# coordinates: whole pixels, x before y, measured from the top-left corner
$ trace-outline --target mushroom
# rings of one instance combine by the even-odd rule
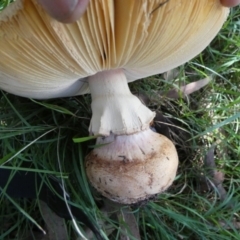
[[[17,0],[0,14],[0,87],[8,92],[22,96],[41,99],[79,95],[91,92],[92,99],[92,117],[89,129],[91,135],[100,135],[96,142],[104,146],[94,149],[86,158],[86,171],[92,185],[108,198],[124,203],[134,203],[164,191],[172,184],[177,171],[178,161],[176,150],[172,142],[166,138],[153,132],[150,128],[155,113],[150,110],[136,97],[131,94],[127,83],[138,79],[170,70],[186,62],[201,52],[211,41],[221,28],[228,15],[229,10],[221,5],[219,0],[137,0],[105,0],[91,1],[86,12],[80,20],[74,23],[65,25],[50,18],[34,0]]]

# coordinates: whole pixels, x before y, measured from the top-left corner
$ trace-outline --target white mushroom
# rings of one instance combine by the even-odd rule
[[[127,82],[170,70],[188,61],[202,51],[210,42],[221,28],[228,14],[228,9],[221,6],[220,0],[168,0],[164,5],[162,0],[92,0],[85,14],[78,22],[71,24],[62,24],[50,18],[39,6],[34,0],[18,0],[0,14],[0,88],[12,93],[22,96],[36,98],[51,98],[84,94],[90,92],[92,96],[92,110],[93,114],[89,130],[91,134],[105,136],[104,141],[100,137],[97,142],[111,142],[110,144],[95,150],[87,158],[87,173],[92,184],[106,196],[114,200],[126,203],[133,203],[165,190],[172,182],[175,177],[178,163],[176,151],[172,143],[167,139],[152,132],[149,128],[155,114],[132,95],[128,87]],[[119,180],[119,185],[108,184],[109,188],[99,185],[99,177],[103,185],[112,177]],[[104,168],[98,167],[103,159]],[[125,168],[126,175],[120,170]],[[122,190],[117,190],[120,184]],[[112,172],[107,169],[116,169]]]

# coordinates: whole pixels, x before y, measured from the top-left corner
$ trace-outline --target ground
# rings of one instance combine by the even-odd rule
[[[152,201],[136,206],[129,207],[116,205],[111,206],[88,185],[84,170],[84,157],[95,141],[83,139],[81,143],[73,143],[73,138],[82,138],[88,136],[88,127],[91,114],[89,96],[76,97],[43,101],[35,101],[18,97],[2,92],[0,98],[0,146],[1,150],[0,159],[0,164],[14,172],[19,169],[29,171],[23,167],[30,164],[33,172],[40,172],[44,182],[49,184],[45,177],[48,173],[64,181],[66,190],[71,194],[71,203],[86,214],[94,225],[98,226],[110,239],[123,239],[123,235],[130,235],[129,231],[140,232],[142,239],[216,239],[220,240],[239,239],[240,219],[240,167],[239,163],[240,151],[239,123],[240,111],[239,83],[240,75],[240,8],[235,8],[219,34],[204,52],[188,63],[164,74],[159,75],[130,84],[132,91],[148,100],[146,104],[158,113],[155,123],[156,130],[170,137],[175,143],[178,151],[180,163],[177,176],[172,187]],[[39,200],[23,199],[13,199],[1,193],[0,198],[0,239],[43,239],[42,232],[53,228],[46,217],[46,213],[40,212],[38,207],[43,205]],[[60,223],[64,224],[69,239],[77,239],[81,233],[87,235],[90,239],[89,231],[77,221],[78,231],[72,221],[63,221],[59,218]],[[197,90],[202,84],[209,82],[206,86]],[[130,220],[126,220],[126,214],[130,212]],[[116,212],[116,214],[106,214],[106,211]],[[196,82],[194,86],[186,84]]]

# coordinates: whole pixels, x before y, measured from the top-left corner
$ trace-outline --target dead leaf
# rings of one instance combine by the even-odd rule
[[[240,229],[240,222],[239,222],[235,219],[231,222],[221,221],[219,222],[221,227],[222,227],[227,230],[229,230],[233,228],[236,229]]]
[[[172,89],[167,92],[166,96],[169,98],[173,99],[177,99],[183,96],[189,95],[199,90],[208,84],[212,79],[211,77],[207,77],[207,78],[190,83],[186,85],[182,86],[178,89]]]
[[[179,74],[179,69],[175,68],[175,69],[170,70],[166,72],[163,74],[163,78],[167,81],[170,81],[176,78]]]
[[[149,106],[150,101],[149,97],[145,94],[143,93],[137,92],[139,93],[134,93],[135,96],[139,98],[139,99],[143,104],[147,106],[148,104]]]
[[[130,240],[129,236],[127,235],[131,234],[136,240],[140,240],[141,239],[138,225],[135,217],[133,213],[131,212],[129,206],[128,208],[124,208],[118,212],[118,218],[121,222],[121,218],[124,222],[124,225],[122,225],[122,229],[123,233],[121,233],[120,238],[120,240]]]
[[[213,189],[214,186],[218,191],[219,195],[221,201],[226,200],[227,192],[223,186],[222,184],[224,180],[224,173],[220,171],[218,171],[216,166],[215,161],[214,154],[216,146],[212,146],[208,151],[205,157],[204,164],[205,173],[205,177],[208,181]],[[214,185],[211,185],[212,184]]]
[[[139,227],[138,229],[138,224],[134,215],[131,211],[131,207],[123,205],[109,200],[108,199],[104,199],[104,205],[101,209],[102,212],[109,217],[114,220],[118,220],[121,228],[120,240],[128,240],[132,239],[139,240],[141,239],[140,234]],[[106,234],[110,235],[112,231],[111,231]],[[131,234],[131,238],[127,237]],[[104,223],[99,224],[104,226]]]
[[[154,128],[155,128],[157,133],[161,134],[169,138],[170,138],[170,134],[168,124],[167,125],[168,121],[167,120],[161,112],[157,111],[156,110],[156,115],[154,119]]]
[[[67,240],[68,238],[67,229],[65,224],[65,220],[56,215],[48,206],[45,202],[41,201],[40,202],[40,207],[43,219],[44,219],[46,228],[47,228],[47,234],[40,240]]]

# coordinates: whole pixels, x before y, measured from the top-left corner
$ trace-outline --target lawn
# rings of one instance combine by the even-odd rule
[[[2,169],[10,169],[13,175],[18,171],[39,173],[41,181],[38,185],[38,194],[43,184],[55,191],[47,176],[52,175],[71,196],[56,196],[67,202],[67,206],[73,206],[84,213],[102,234],[103,239],[137,239],[138,233],[144,240],[161,239],[193,239],[215,239],[219,240],[240,239],[240,132],[239,128],[240,106],[240,8],[234,8],[231,13],[222,30],[209,46],[198,56],[184,65],[163,74],[144,79],[130,84],[131,91],[143,98],[150,108],[158,112],[154,125],[157,131],[171,138],[177,147],[180,162],[177,176],[173,184],[168,190],[151,201],[132,206],[114,204],[106,200],[89,186],[84,169],[84,158],[94,145],[94,139],[87,139],[91,112],[89,95],[67,98],[39,101],[18,97],[4,92],[0,92],[0,164]],[[62,239],[66,236],[71,239],[89,239],[94,239],[92,233],[78,220],[63,220],[53,215],[48,208],[39,198],[12,198],[3,192],[0,196],[0,239]],[[56,210],[61,214],[62,209],[56,200]],[[46,230],[52,237],[42,236]],[[73,139],[78,139],[78,143],[74,143]],[[195,82],[195,86],[188,84]]]

